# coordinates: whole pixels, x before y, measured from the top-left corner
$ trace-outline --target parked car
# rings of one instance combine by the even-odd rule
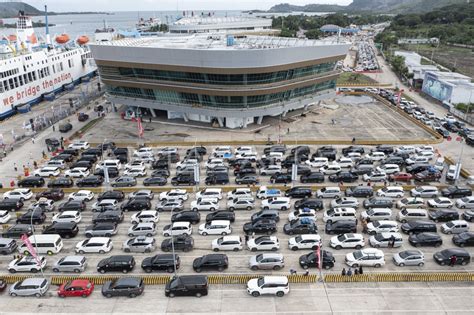
[[[116,296],[126,296],[132,298],[142,295],[144,290],[144,284],[143,279],[139,278],[131,277],[126,277],[124,278],[119,278],[115,280],[111,281],[107,281],[103,284],[101,293],[106,297],[109,298]]]
[[[67,281],[59,286],[57,293],[59,297],[63,298],[68,297],[81,297],[85,298],[89,296],[94,290],[94,283],[89,280],[85,279],[76,279]]]

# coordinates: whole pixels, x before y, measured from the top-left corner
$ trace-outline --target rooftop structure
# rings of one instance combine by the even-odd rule
[[[330,24],[326,24],[320,28],[320,32],[321,31],[325,33],[340,33],[338,32],[345,34],[354,34],[359,32],[360,30],[359,28],[355,27],[344,28],[337,25]]]
[[[268,19],[248,17],[216,17],[212,16],[210,17],[195,16],[191,17],[183,17],[169,26],[170,33],[194,33],[217,32],[225,31],[228,32],[240,32],[245,31],[246,33],[257,32],[261,32],[267,30],[271,30],[272,24],[272,20]]]
[[[261,123],[264,116],[275,116],[284,115],[290,110],[306,107],[333,94],[337,77],[336,62],[345,58],[351,44],[327,40],[304,40],[272,37],[246,36],[237,38],[217,34],[195,35],[188,36],[128,39],[90,45],[111,102],[132,107],[146,108],[154,116],[165,112],[167,117],[214,123],[231,128],[244,127],[254,122]]]
[[[471,103],[474,101],[474,85],[471,81],[470,77],[458,73],[452,72],[430,71],[425,73],[425,78],[423,84],[422,91],[434,98],[440,101],[448,104]]]
[[[405,59],[405,65],[408,69],[408,73],[413,74],[413,79],[412,84],[415,86],[421,86],[427,71],[439,71],[438,67],[434,65],[423,65],[421,62],[422,56],[417,53],[413,52],[401,51],[395,51],[395,56],[403,56]]]

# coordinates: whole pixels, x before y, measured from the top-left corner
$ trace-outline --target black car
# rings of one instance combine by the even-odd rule
[[[170,162],[171,163],[176,163],[180,161],[180,157],[178,153],[176,152],[169,152],[167,153],[159,154],[159,160],[165,160]]]
[[[343,155],[347,155],[348,153],[357,152],[355,153],[360,153],[361,155],[365,153],[365,149],[363,147],[359,146],[350,146],[342,149],[342,153]]]
[[[90,161],[94,163],[97,162],[98,158],[97,156],[92,154],[90,155],[82,154],[80,158],[79,157],[78,161]]]
[[[462,232],[464,233],[457,234],[453,236],[452,240],[454,244],[461,247],[470,246],[474,246],[474,232]]]
[[[327,157],[329,161],[333,161],[336,160],[337,150],[337,149],[331,146],[325,146],[318,148],[315,154],[313,154],[313,157]]]
[[[134,257],[130,255],[115,255],[104,259],[99,262],[97,266],[97,271],[100,273],[113,272],[117,272],[128,273],[134,269],[136,263]]]
[[[393,200],[389,198],[379,197],[372,197],[363,201],[363,206],[365,209],[380,208],[393,208]]]
[[[143,185],[146,186],[163,186],[167,184],[167,178],[159,176],[155,177],[144,178]]]
[[[44,140],[46,141],[45,142],[47,146],[52,147],[59,147],[60,145],[60,141],[58,139],[54,138],[48,138]]]
[[[264,154],[267,154],[271,152],[280,152],[284,154],[286,153],[286,146],[284,145],[274,145],[270,147],[265,147],[264,150]]]
[[[441,251],[437,252],[433,255],[435,262],[441,265],[448,265],[454,262],[455,265],[464,265],[462,266],[469,264],[471,259],[470,255],[467,251],[463,249],[453,248],[448,248],[450,249],[445,249]],[[455,259],[453,260],[453,255]]]
[[[114,190],[110,191],[107,191],[103,193],[100,194],[97,199],[100,201],[106,199],[113,199],[118,201],[122,201],[125,197],[125,195],[122,191],[118,190]]]
[[[453,186],[449,186],[449,187],[442,189],[441,192],[442,196],[450,198],[461,198],[469,196],[472,196],[472,189],[465,187]]]
[[[112,152],[114,156],[119,155],[128,155],[128,148],[122,147],[117,147],[119,148],[114,148]]]
[[[308,198],[312,196],[312,191],[310,187],[293,187],[285,191],[285,196],[293,198]]]
[[[16,199],[3,199],[5,200],[0,200],[0,210],[9,211],[15,211],[19,210],[23,207],[24,203],[23,201]]]
[[[150,210],[152,206],[151,201],[147,198],[134,198],[128,200],[121,205],[122,212],[123,211],[133,211]]]
[[[174,186],[183,185],[191,186],[196,184],[196,182],[193,175],[185,174],[181,174],[177,176],[172,178],[171,180],[171,184]]]
[[[74,157],[74,155],[65,153],[61,153],[51,158],[51,160],[62,160],[68,163],[73,161]]]
[[[103,177],[101,176],[95,175],[91,175],[77,180],[76,185],[79,187],[97,187],[101,186],[104,181]]]
[[[123,221],[123,213],[120,211],[106,211],[104,212],[100,212],[93,215],[92,222],[93,224],[101,222],[119,223]]]
[[[372,197],[374,193],[373,190],[373,188],[368,186],[357,186],[353,187],[348,187],[345,191],[345,196],[358,197],[363,197],[365,198]]]
[[[38,199],[43,198],[49,199],[54,201],[58,201],[64,198],[64,193],[63,189],[55,188],[51,188],[53,189],[48,189],[41,192],[38,192],[35,197],[36,200],[40,200]]]
[[[299,263],[302,268],[307,269],[311,267],[317,268],[321,268],[319,266],[319,256],[315,251],[311,251],[310,253],[302,255],[299,259]],[[327,269],[333,268],[335,263],[335,259],[331,252],[325,250],[321,250],[320,254],[322,257],[322,268]]]
[[[18,223],[27,224],[35,224],[35,225],[44,223],[46,219],[46,215],[42,209],[41,208],[37,208],[34,210],[30,210],[18,217],[17,217],[16,221],[17,225]]]
[[[256,174],[256,168],[251,166],[249,167],[244,167],[238,168],[234,170],[234,175],[237,176],[241,176],[251,174],[253,175]]]
[[[358,166],[350,169],[350,172],[358,176],[372,173],[374,170],[374,168],[372,167],[364,167]]]
[[[84,201],[74,200],[70,200],[72,201],[68,201],[59,205],[58,210],[59,211],[61,212],[66,211],[83,211],[86,209],[86,205]]]
[[[171,222],[189,222],[192,224],[196,224],[200,222],[200,213],[197,211],[182,211],[178,213],[174,213],[171,217]]]
[[[244,224],[243,229],[244,233],[247,234],[253,234],[251,233],[260,234],[270,234],[275,233],[277,229],[276,225],[276,221],[267,219],[263,219],[255,222],[248,222]]]
[[[81,160],[83,161],[78,161],[70,165],[69,169],[78,168],[83,168],[89,170],[90,170],[94,162],[86,160]]]
[[[409,242],[412,246],[416,247],[427,246],[431,246],[438,247],[442,245],[442,239],[440,235],[436,233],[428,232],[423,232],[421,233],[415,234],[411,234],[409,237]]]
[[[406,172],[412,174],[414,174],[422,172],[428,170],[431,166],[430,164],[426,163],[422,164],[416,164],[410,165],[406,167]]]
[[[308,174],[301,175],[300,179],[301,183],[323,183],[325,179],[324,174],[320,172],[312,172]]]
[[[19,238],[23,235],[31,236],[33,233],[33,229],[29,222],[26,224],[16,224],[9,227],[6,231],[4,230],[2,234],[3,239],[4,238]]]
[[[400,156],[390,156],[388,157],[382,161],[382,165],[389,164],[395,164],[401,166],[401,167],[405,165],[406,163],[404,158]]]
[[[225,185],[229,183],[229,177],[227,173],[216,173],[206,177],[205,182],[206,185]]]
[[[31,176],[20,180],[17,183],[18,187],[23,187],[21,188],[28,187],[41,187],[45,185],[45,181],[42,177],[36,176]]]
[[[235,182],[236,184],[240,184],[255,185],[259,183],[257,176],[251,175],[246,175],[242,176],[239,176],[235,178]]]
[[[280,220],[279,211],[277,210],[261,210],[251,215],[251,222],[253,223],[257,222],[261,220],[272,220],[276,222],[279,222]]]
[[[330,223],[326,223],[325,230],[326,234],[337,234],[352,233],[356,233],[357,231],[357,225],[355,220],[341,220],[334,222]]]
[[[305,145],[301,145],[296,147],[295,147],[290,150],[291,154],[302,155],[300,154],[308,155],[310,154],[310,150],[309,146]]]
[[[320,199],[311,198],[307,198],[302,200],[297,200],[294,205],[295,209],[302,209],[307,208],[315,210],[322,210],[324,206],[323,201]]]
[[[197,154],[202,156],[207,154],[207,149],[205,147],[201,146],[197,146],[192,148],[191,148],[186,151],[186,155],[193,154]]]
[[[62,150],[62,154],[67,154],[75,156],[78,156],[79,155],[79,151],[80,150],[76,149],[69,148],[67,149]]]
[[[169,164],[168,160],[159,159],[152,162],[151,167],[151,168],[156,170],[163,169],[168,170],[169,168]]]
[[[180,259],[179,255],[167,254],[159,254],[152,257],[146,257],[142,262],[141,267],[146,273],[150,273],[154,271],[166,271],[169,273],[171,273],[179,269],[180,265]]]
[[[107,167],[107,172],[110,179],[111,178],[115,178],[119,176],[119,172],[118,168],[114,167]],[[106,168],[100,168],[94,171],[94,175],[105,177],[105,170]]]
[[[223,271],[223,270],[228,268],[228,259],[227,255],[223,254],[208,254],[201,257],[194,259],[193,263],[193,267],[194,271],[199,272],[203,270],[212,270]]]
[[[73,127],[72,124],[68,123],[64,123],[64,124],[59,125],[59,132],[64,133],[68,132],[68,131],[72,130]]]
[[[373,151],[379,152],[383,152],[385,155],[389,155],[393,153],[395,151],[393,146],[387,145],[378,145]]]
[[[67,177],[58,177],[49,181],[47,186],[50,188],[69,188],[73,186],[74,184],[73,180],[71,178]]]
[[[232,222],[236,221],[235,220],[235,213],[232,211],[214,211],[216,212],[209,213],[206,217],[206,222],[210,222],[214,220],[226,220]]]
[[[42,234],[57,234],[66,239],[74,237],[78,234],[79,230],[78,225],[74,222],[56,222],[44,228]]]
[[[284,225],[283,228],[284,233],[288,235],[303,234],[317,234],[318,229],[316,224],[314,221],[307,218],[303,218],[291,222]]]
[[[270,182],[274,184],[287,184],[292,182],[292,178],[291,174],[275,174],[270,177]]]
[[[425,232],[437,232],[437,228],[436,223],[430,222],[431,221],[415,220],[417,221],[412,221],[404,223],[401,226],[401,231],[402,231],[407,234],[415,234]]]
[[[359,176],[358,175],[351,172],[341,172],[337,174],[333,174],[329,176],[329,181],[334,182],[340,182],[351,183],[356,182],[359,178]]]
[[[187,252],[192,250],[194,246],[194,239],[190,236],[184,235],[180,235],[178,236],[173,236],[173,238],[168,238],[163,240],[161,244],[161,250],[164,252],[169,252],[173,250],[173,246],[174,246],[174,250],[178,250],[182,251]]]
[[[468,135],[465,139],[466,143],[471,146],[473,146],[474,144],[474,135],[472,134]]]
[[[429,218],[435,222],[447,222],[453,220],[458,220],[459,218],[459,214],[457,210],[447,209],[437,209],[439,210],[429,211]]]
[[[93,155],[100,156],[102,154],[102,150],[99,148],[90,148],[86,150],[81,154],[88,155]]]

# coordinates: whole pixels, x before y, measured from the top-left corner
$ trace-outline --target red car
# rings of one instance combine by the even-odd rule
[[[51,188],[41,192],[37,193],[37,194],[35,198],[38,200],[41,198],[46,198],[54,201],[58,201],[64,198],[64,192],[62,189],[58,188]]]
[[[88,280],[79,279],[70,281],[64,283],[59,287],[58,292],[58,296],[63,298],[68,297],[77,297],[75,296],[87,297],[93,292],[94,288],[94,284]]]
[[[413,175],[408,173],[397,173],[389,176],[389,180],[392,181],[409,182],[413,179]]]

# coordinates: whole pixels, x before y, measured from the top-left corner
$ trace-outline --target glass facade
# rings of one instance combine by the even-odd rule
[[[332,71],[335,69],[335,62],[329,62],[310,66],[297,68],[281,71],[265,73],[239,74],[217,74],[156,70],[151,69],[118,67],[100,66],[99,68],[102,79],[124,79],[128,78],[154,80],[193,83],[197,83],[215,85],[246,85],[265,84],[278,82],[315,75]]]
[[[330,89],[334,89],[336,85],[336,80],[330,80],[324,82],[281,92],[263,95],[249,96],[214,96],[202,94],[187,93],[155,89],[147,89],[127,87],[122,87],[106,86],[107,92],[112,95],[117,96],[151,100],[157,102],[198,107],[209,107],[235,109],[244,108],[252,108],[261,107],[277,103],[281,101],[288,101],[292,99]]]

